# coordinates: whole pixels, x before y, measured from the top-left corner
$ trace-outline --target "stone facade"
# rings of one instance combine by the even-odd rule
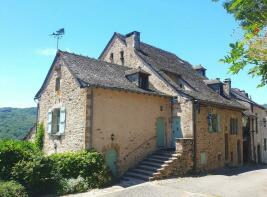
[[[85,148],[85,138],[84,136],[86,123],[86,119],[85,115],[86,111],[86,89],[80,89],[78,84],[75,79],[63,62],[56,62],[55,65],[60,65],[60,72],[56,71],[54,66],[48,81],[39,99],[39,118],[38,122],[43,122],[45,127],[44,146],[44,153],[51,154],[56,152],[73,151],[80,150]],[[57,136],[47,134],[48,111],[53,108],[62,107],[63,105],[66,109],[66,124],[65,131],[63,136]],[[60,74],[60,91],[55,91],[55,87],[56,79]]]
[[[236,166],[241,165],[243,160],[242,157],[242,115],[240,111],[236,111],[231,109],[220,108],[212,106],[201,104],[199,109],[196,113],[196,162],[196,169],[200,171],[207,170],[211,170],[222,167],[226,165]],[[210,132],[208,129],[208,113],[220,114],[220,128],[218,132]],[[238,118],[238,130],[237,134],[230,134],[230,118]],[[226,151],[225,138],[226,134],[228,137],[228,157]],[[239,144],[239,153],[240,161],[238,161],[238,142]]]

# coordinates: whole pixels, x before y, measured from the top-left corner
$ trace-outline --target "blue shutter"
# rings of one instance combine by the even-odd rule
[[[48,135],[49,134],[51,134],[52,128],[52,113],[51,109],[49,109],[48,114],[47,128]]]
[[[59,134],[62,135],[64,134],[65,129],[66,115],[66,111],[65,107],[61,107],[60,110],[60,121],[59,125],[60,123],[59,128]]]

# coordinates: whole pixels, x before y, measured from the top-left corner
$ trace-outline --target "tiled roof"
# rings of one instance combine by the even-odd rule
[[[170,84],[178,91],[190,96],[196,99],[220,105],[244,109],[244,106],[240,105],[238,102],[233,99],[228,99],[220,95],[207,86],[203,80],[203,77],[199,76],[191,64],[181,59],[174,54],[141,42],[140,45],[140,49],[136,50],[137,54],[148,64],[157,72]],[[171,79],[167,76],[166,72],[170,72],[178,75],[186,81],[192,88],[192,90],[185,90],[181,88]]]
[[[135,84],[129,81],[125,76],[125,72],[133,70],[131,68],[119,65],[113,64],[103,61],[76,54],[63,51],[59,51],[57,56],[62,59],[65,64],[80,84],[81,87],[99,87],[115,89],[124,90],[141,93],[148,94],[158,95],[163,96],[168,96],[154,88],[150,83],[149,85],[149,89],[144,89],[140,88]],[[38,98],[42,90],[40,90],[36,96]],[[44,85],[40,88],[42,89]]]

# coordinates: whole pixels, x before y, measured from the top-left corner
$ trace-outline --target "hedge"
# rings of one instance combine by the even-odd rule
[[[81,177],[86,180],[90,187],[94,188],[95,187],[99,187],[103,186],[108,183],[111,179],[111,176],[105,164],[103,156],[99,153],[94,151],[87,151],[83,150],[83,151],[74,152],[60,153],[54,154],[49,157],[54,161],[55,167],[56,167],[63,178],[68,179]]]
[[[0,181],[0,196],[3,197],[28,197],[28,195],[25,189],[21,184],[17,183],[14,181],[10,181],[4,182]]]
[[[0,179],[5,180],[9,180],[11,177],[11,171],[13,166],[18,162],[23,160],[27,161],[32,159],[34,156],[42,154],[39,152],[34,144],[29,142],[16,140],[1,140],[0,143]]]

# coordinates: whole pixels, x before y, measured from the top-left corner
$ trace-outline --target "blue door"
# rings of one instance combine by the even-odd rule
[[[184,137],[182,135],[180,124],[180,117],[176,116],[177,117],[173,117],[172,120],[172,147],[175,147],[176,145],[176,138],[180,138]]]
[[[164,119],[162,118],[158,118],[156,124],[156,131],[157,141],[157,145],[159,148],[163,148],[165,145],[165,126]]]
[[[117,151],[115,149],[111,149],[107,151],[105,155],[105,161],[107,166],[108,166],[111,171],[114,177],[115,175],[116,177],[117,171],[117,156],[118,158]]]

